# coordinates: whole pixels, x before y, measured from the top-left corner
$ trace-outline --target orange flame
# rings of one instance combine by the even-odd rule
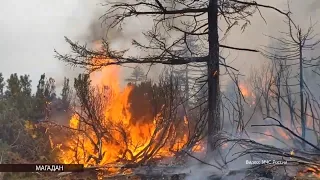
[[[299,177],[303,177],[307,176],[311,178],[318,178],[316,179],[320,178],[320,168],[316,166],[312,166],[305,168],[303,171],[299,172],[297,176]]]
[[[239,84],[239,87],[240,91],[244,97],[249,97],[251,94],[248,88],[243,84]]]
[[[254,92],[250,89],[244,84],[240,83],[238,86],[240,91],[244,98],[247,98],[245,99],[249,100],[250,103],[250,107],[254,105],[255,105],[255,100],[256,98]]]
[[[272,137],[271,136],[272,134],[270,130],[268,129],[262,134],[261,135],[259,139],[258,137],[258,141],[260,142],[264,142],[269,141]]]
[[[286,140],[289,140],[290,138],[288,134],[282,129],[278,129],[278,134],[279,132],[280,136]]]
[[[142,159],[135,159],[142,151],[154,146],[151,145],[155,139],[160,138],[158,134],[153,135],[157,128],[156,124],[162,119],[161,114],[157,115],[154,120],[152,120],[148,123],[132,122],[132,116],[130,110],[129,96],[133,88],[132,86],[128,86],[123,89],[120,88],[119,78],[120,70],[118,66],[107,66],[98,71],[90,74],[91,85],[99,87],[97,88],[102,91],[107,88],[109,93],[107,98],[107,102],[103,110],[103,115],[99,120],[100,123],[98,125],[103,127],[110,133],[106,135],[111,139],[103,137],[98,138],[100,133],[83,123],[82,117],[77,114],[73,115],[69,124],[70,128],[76,129],[80,129],[70,141],[63,143],[70,148],[69,149],[61,150],[61,161],[64,163],[79,163],[87,165],[106,165],[104,164],[119,162],[119,160],[133,161],[136,162]],[[174,144],[168,142],[158,149],[156,154],[153,155],[156,157],[169,157],[174,155],[174,152],[180,150],[186,143],[188,139],[188,135],[184,134],[174,142]],[[186,127],[188,124],[188,120],[185,116],[182,121]],[[193,148],[194,151],[199,151],[203,149],[199,146]],[[98,62],[98,63],[102,62],[101,60],[93,59],[94,63]],[[100,97],[103,99],[106,97]]]

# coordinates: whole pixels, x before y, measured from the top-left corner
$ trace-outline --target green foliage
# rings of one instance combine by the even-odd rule
[[[18,163],[37,162],[41,161],[41,156],[46,156],[50,154],[50,146],[47,135],[43,132],[46,130],[30,122],[20,118],[19,114],[17,109],[10,107],[0,112],[0,127],[3,131],[0,131],[0,135],[2,142],[10,146],[10,154],[8,155],[9,159],[7,159],[6,163]]]
[[[3,96],[5,84],[3,75],[4,74],[0,73],[0,97],[2,97]]]
[[[52,78],[50,77],[47,81],[45,74],[42,74],[39,81],[38,82],[36,94],[36,97],[43,100],[51,100],[56,97],[55,90],[55,80]]]
[[[30,114],[32,113],[32,109],[31,104],[32,104],[31,89],[31,81],[29,75],[24,75],[19,77],[16,73],[10,75],[6,82],[6,90],[3,98],[7,101],[5,101],[6,106],[10,106],[16,108],[21,118],[25,118],[28,119]],[[3,82],[2,85],[4,85]]]
[[[66,110],[69,108],[71,99],[70,100],[71,89],[69,84],[69,80],[68,78],[64,78],[64,81],[62,90],[61,94],[61,98],[63,105],[63,109]]]
[[[36,93],[32,94],[31,80],[29,75],[23,75],[19,76],[15,73],[10,75],[6,81],[1,73],[0,74],[0,143],[0,154],[2,157],[3,163],[43,163],[54,162],[56,158],[54,152],[51,147],[49,137],[46,132],[46,128],[41,125],[38,122],[46,117],[48,108],[52,101],[57,99],[55,91],[55,82],[53,78],[46,79],[45,74],[41,75],[37,88]],[[68,101],[70,91],[69,80],[65,79],[64,89],[63,87],[62,97],[64,101]],[[11,179],[22,179],[20,178],[26,174],[7,173],[4,178]]]
[[[87,74],[79,74],[77,78],[74,79],[74,87],[76,91],[77,96],[80,97],[88,97],[88,96],[90,93],[90,84],[91,82],[89,78],[91,77]],[[79,98],[85,100],[87,99]]]
[[[143,122],[152,121],[156,115],[160,112],[163,105],[164,104],[163,97],[160,95],[159,90],[160,87],[158,85],[154,84],[150,81],[146,81],[138,84],[132,85],[133,89],[130,94],[129,99],[131,105],[130,108],[133,120],[136,121]]]
[[[23,75],[25,76],[20,76],[20,82],[21,90],[21,94],[24,96],[30,97],[31,95],[31,84],[32,80],[31,82],[30,77],[29,75]]]
[[[41,119],[45,119],[48,115],[48,107],[51,101],[55,98],[56,98],[55,87],[55,81],[53,78],[49,78],[47,81],[45,74],[42,74],[39,81],[38,80],[37,90],[34,98],[33,113],[32,119],[36,121],[40,120]]]
[[[5,95],[8,97],[13,97],[13,98],[18,96],[21,91],[21,85],[17,74],[15,73],[13,74],[11,74],[9,79],[7,79],[7,87],[6,85],[7,90],[5,91]]]

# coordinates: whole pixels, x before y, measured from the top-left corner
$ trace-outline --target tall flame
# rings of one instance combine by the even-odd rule
[[[130,110],[129,96],[132,91],[133,87],[129,85],[123,89],[120,86],[119,78],[120,70],[118,66],[108,66],[101,69],[102,70],[90,74],[91,85],[94,86],[103,91],[107,87],[109,93],[107,99],[107,104],[104,106],[102,119],[99,119],[100,123],[96,126],[103,126],[108,132],[107,137],[102,137],[98,138],[98,134],[90,127],[83,123],[79,114],[74,114],[70,120],[69,127],[75,129],[81,129],[75,133],[69,141],[64,143],[64,144],[70,148],[62,150],[61,159],[63,163],[79,163],[87,165],[98,164],[103,165],[105,164],[119,162],[119,160],[134,161],[140,161],[141,159],[136,159],[135,157],[145,150],[153,146],[152,144],[155,139],[160,138],[158,134],[153,135],[156,130],[156,123],[161,120],[161,114],[158,114],[155,119],[148,122],[139,123],[139,121],[132,122],[132,116]],[[187,142],[188,137],[186,134],[176,139],[175,143],[170,145],[166,144],[155,149],[155,156],[173,156],[174,152],[182,148]],[[188,119],[186,118],[182,119],[182,121],[186,126],[188,123]],[[98,59],[93,59],[94,63],[101,62]],[[198,147],[193,150],[199,151],[202,149]],[[100,98],[104,100],[105,96]],[[173,132],[174,128],[169,130]]]

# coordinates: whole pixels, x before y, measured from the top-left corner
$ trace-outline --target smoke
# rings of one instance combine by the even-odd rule
[[[112,19],[106,20],[103,15],[108,8],[108,6],[96,5],[101,7],[94,12],[93,18],[90,22],[88,29],[84,32],[82,32],[81,36],[76,39],[71,39],[85,43],[90,43],[98,41],[102,39],[107,40],[113,50],[129,50],[127,55],[134,56],[141,56],[147,53],[132,47],[132,40],[135,39],[142,43],[147,43],[147,41],[142,33],[148,29],[151,29],[153,23],[151,19],[144,17],[138,17],[132,18],[126,21],[122,24],[121,28],[116,27],[114,28],[108,28],[113,21]],[[120,77],[121,81],[121,85],[123,86],[127,83],[123,80],[128,78],[136,65],[138,64],[128,64],[121,67]],[[148,66],[142,65],[142,67],[147,74],[149,78],[153,78],[158,76],[161,71],[159,67],[160,65]],[[122,1],[125,2],[125,0]]]
[[[280,37],[284,36],[281,32],[287,32],[289,27],[284,23],[285,17],[271,10],[261,9],[262,18],[257,14],[250,19],[251,23],[243,33],[240,29],[234,28],[224,43],[234,47],[259,48],[265,48],[273,43],[271,39],[265,35]],[[274,120],[270,119],[263,120],[265,116],[258,110],[254,113],[253,107],[249,107],[246,103],[243,108],[243,118],[246,123],[250,119],[246,129],[249,137],[242,135],[243,138],[247,138],[267,145],[271,145],[281,149],[285,149],[289,150],[295,148],[300,148],[293,140],[289,140],[284,137],[280,136],[282,128],[262,127],[249,127],[255,125],[277,124]],[[198,161],[198,163],[191,159],[185,170],[188,174],[188,179],[204,179],[213,174],[220,176],[224,174],[228,174],[229,171],[240,170],[247,168],[246,160],[250,160],[251,156],[244,156],[232,162],[222,171],[216,170],[212,167],[204,164]],[[262,65],[269,61],[258,53],[239,52],[223,49],[223,55],[228,56],[227,60],[232,66],[240,70],[241,74],[245,75],[244,79],[247,79],[252,73],[252,67],[263,68],[267,68]],[[314,23],[319,17],[319,13],[320,3],[315,0],[302,1],[292,0],[290,6],[294,21],[305,31],[309,28],[310,22],[310,16]],[[282,104],[282,117],[284,125],[296,132],[290,125],[290,114],[286,105]],[[233,147],[230,143],[227,147],[223,148],[224,152],[230,152],[226,159],[234,159],[233,154],[244,151],[239,147]],[[232,128],[231,122],[235,120],[232,118],[224,117],[225,121],[224,130],[232,134],[237,138],[236,130]],[[308,76],[307,80],[310,87],[314,87],[312,91],[316,97],[319,97],[319,93],[317,93],[318,86],[313,82],[318,82],[320,78]],[[283,0],[272,0],[267,3],[285,11],[287,8],[287,1]],[[245,171],[222,178],[223,179],[245,179]],[[316,137],[312,131],[306,131],[306,139],[312,143],[317,144]],[[205,162],[216,165],[215,159],[219,159],[215,156],[210,158],[204,158]],[[312,52],[306,52],[303,56],[308,57],[312,56],[316,58],[320,54],[312,54]],[[226,90],[230,90],[231,81],[225,81],[223,85],[227,86]],[[267,137],[258,133],[264,133],[276,136],[279,140],[272,137]],[[319,26],[315,26],[315,34],[320,30]],[[293,68],[293,74],[298,74],[297,68]],[[282,136],[291,134],[284,130]],[[261,0],[256,2],[264,4],[267,2]],[[290,84],[297,84],[297,79],[295,81]],[[225,110],[224,114],[231,113]],[[277,117],[276,113],[271,115]],[[265,18],[267,23],[263,22]]]
[[[273,11],[274,10],[261,9],[262,18],[257,13],[254,17],[250,18],[251,25],[243,32],[238,28],[233,29],[228,38],[223,43],[227,44],[231,46],[250,48],[254,49],[271,44],[270,38],[264,35],[278,36],[280,35],[279,31],[287,31],[287,26],[282,20],[286,19],[284,16]],[[98,18],[102,14],[95,12],[96,15],[94,20],[90,22],[88,30],[82,35],[81,40],[89,42],[95,41],[104,37],[110,42],[112,47],[116,49],[125,49],[130,48],[129,54],[133,56],[140,55],[141,52],[131,47],[132,37],[143,42],[146,42],[141,32],[151,28],[150,19],[143,19],[135,18],[125,23],[121,30],[117,29],[113,29],[106,37],[105,27]],[[229,51],[231,50],[223,50],[223,54],[230,55],[227,59],[232,66],[240,70],[241,74],[249,75],[252,67],[256,67],[268,61],[258,53],[241,52]],[[315,15],[320,5],[316,0],[312,1],[305,1],[293,0],[290,6],[295,21],[302,27],[306,27],[310,23],[304,20],[309,18],[311,15],[313,19],[317,19],[319,15]],[[215,171],[214,168],[192,159],[187,165],[187,167],[181,171],[190,174],[187,178],[191,180],[204,179],[204,177],[212,175],[212,173],[216,173],[218,175],[225,174],[226,172]],[[248,166],[245,162],[251,158],[248,156],[244,156],[229,164],[226,171],[239,170]],[[267,3],[285,11],[287,8],[287,1],[283,0],[272,0]],[[261,141],[261,136],[252,133],[255,132],[264,132],[266,128],[249,128],[250,133],[250,137],[252,140]],[[264,143],[281,148],[287,147],[277,140],[271,138],[271,139]],[[252,117],[253,121],[248,125],[260,123],[260,124],[269,123],[270,120],[262,122],[262,118],[260,114]],[[231,155],[241,150],[241,147],[231,149],[230,145],[226,148],[230,155],[226,157],[229,161],[232,158]],[[243,173],[238,173],[234,176],[228,176],[228,179],[242,179],[246,175]],[[253,109],[249,109],[245,109],[245,115],[244,119],[249,119]],[[123,77],[128,76],[130,72],[130,68],[123,68],[122,75]],[[206,159],[209,164],[216,164],[214,157]],[[155,70],[161,68],[155,68],[150,71],[156,74]],[[284,119],[289,119],[288,114],[284,115]],[[265,4],[265,2],[261,0],[257,2]],[[275,130],[270,127],[270,131],[272,132]],[[226,129],[227,131],[231,131],[231,129]]]
[[[135,56],[144,56],[146,53],[137,49],[132,47],[131,42],[133,38],[143,43],[149,43],[141,33],[151,29],[153,25],[152,19],[145,17],[134,17],[125,22],[121,29],[112,29],[108,32],[108,36],[106,36],[107,33],[106,28],[110,21],[104,23],[102,22],[103,18],[99,19],[107,8],[108,7],[102,7],[99,11],[95,11],[95,18],[90,23],[89,30],[85,32],[81,39],[88,43],[102,38],[106,38],[110,42],[112,47],[116,49],[129,49],[128,55]],[[240,26],[234,28],[227,39],[222,43],[237,47],[243,47],[255,49],[261,48],[270,44],[270,38],[264,35],[270,35],[275,36],[279,35],[279,31],[287,31],[286,25],[282,20],[286,19],[284,16],[269,9],[265,9],[261,8],[262,17],[257,14],[249,19],[251,23],[245,30],[244,32],[241,31]],[[227,62],[235,68],[240,70],[242,74],[248,75],[252,67],[258,66],[266,61],[259,53],[255,53],[236,51],[226,49],[222,49],[224,57],[228,55]],[[301,26],[305,26],[309,22],[304,21],[311,16],[315,19],[317,19],[315,12],[317,9],[317,1],[308,0],[303,2],[296,0],[292,0],[290,3],[290,7],[294,15],[294,20],[298,22]],[[285,11],[287,8],[287,0],[276,1],[278,0],[268,1],[268,5],[274,6]],[[149,77],[157,78],[163,67],[162,65],[154,65],[148,73]],[[124,78],[130,75],[132,69],[136,65],[128,65],[132,68],[124,68],[121,73]],[[149,70],[149,66],[143,66],[145,71]],[[173,39],[180,34],[171,34]],[[263,1],[257,1],[261,3],[266,3]]]
[[[270,38],[265,35],[273,36],[277,37],[281,35],[280,31],[285,32],[288,30],[287,26],[284,22],[285,18],[284,16],[270,9],[260,8],[263,18],[257,13],[251,18],[249,18],[251,24],[242,32],[240,28],[235,27],[230,34],[225,43],[231,46],[239,47],[243,47],[255,49],[264,48],[264,46],[268,46],[271,42]],[[225,49],[223,49],[223,53],[228,56],[227,61],[234,67],[240,70],[241,74],[249,75],[251,67],[256,67],[264,63],[267,60],[258,53],[255,53],[236,51]],[[309,21],[305,21],[311,17],[315,23],[320,15],[314,12],[320,7],[314,6],[310,12],[312,4],[319,5],[318,1],[314,0],[298,1],[300,0],[290,0],[290,8],[293,14],[294,21],[302,27],[308,28]],[[271,0],[267,2],[262,0],[256,2],[258,3],[267,4],[278,8],[284,11],[288,9],[286,0]]]
[[[86,31],[88,24],[92,19],[91,15],[94,10],[92,5],[93,1],[89,2],[78,0],[71,0],[67,2],[57,0],[57,1],[46,0],[42,1],[38,0],[23,1],[20,0],[16,1],[8,1],[2,2],[0,9],[0,49],[1,63],[0,70],[7,78],[11,73],[26,74],[30,74],[34,89],[41,74],[46,73],[56,79],[61,79],[69,74],[70,70],[64,69],[61,62],[58,62],[53,56],[53,49],[56,48],[62,51],[68,51],[68,47],[64,41],[64,36],[75,38],[81,33]]]
[[[0,45],[1,63],[0,71],[7,77],[14,72],[21,74],[30,74],[33,81],[34,88],[42,72],[53,77],[58,81],[63,79],[63,76],[73,77],[83,70],[71,68],[65,64],[56,60],[53,56],[53,49],[55,48],[62,53],[66,53],[70,51],[68,45],[64,40],[64,35],[73,40],[84,42],[88,42],[96,40],[104,36],[106,32],[101,25],[101,15],[105,12],[106,7],[101,6],[102,0],[84,1],[76,0],[72,0],[67,3],[61,1],[39,0],[31,0],[27,2],[21,1],[8,1],[3,3],[0,8],[0,37],[1,41]],[[226,43],[239,47],[255,48],[269,43],[269,39],[262,34],[274,34],[279,29],[283,29],[282,16],[270,10],[262,10],[263,15],[267,21],[267,25],[258,14],[251,20],[251,24],[243,33],[239,33],[239,29],[234,29]],[[132,38],[144,40],[142,33],[145,29],[149,29],[152,25],[152,21],[140,18],[134,18],[125,24],[122,31],[114,30],[108,38],[112,43],[114,48],[120,47],[123,49],[130,47]],[[309,0],[303,1],[293,0],[291,8],[295,15],[295,18],[304,23],[305,19],[312,15],[314,19],[317,19],[319,6],[318,0]],[[244,72],[249,72],[250,66],[254,66],[264,61],[262,57],[256,53],[238,52],[233,51],[229,57],[229,63],[236,57],[238,59],[230,64]],[[267,3],[282,8],[286,8],[286,0],[272,0]],[[161,68],[154,67],[149,74],[159,74]],[[134,55],[142,53],[133,49],[130,53]],[[128,75],[131,71],[123,71],[124,76]],[[227,54],[232,51],[223,50]],[[31,13],[24,13],[27,11]],[[258,1],[264,3],[264,1]]]
[[[126,22],[121,30],[117,29],[112,29],[107,38],[105,29],[106,25],[102,23],[101,15],[105,12],[106,8],[100,5],[103,0],[92,0],[88,1],[78,0],[71,0],[67,1],[57,0],[32,0],[26,1],[19,0],[15,1],[6,1],[1,3],[0,10],[0,51],[1,61],[0,72],[7,76],[14,72],[21,74],[30,74],[33,81],[33,87],[36,87],[37,82],[43,72],[55,78],[58,85],[62,85],[63,76],[66,76],[71,78],[84,71],[67,65],[56,60],[53,56],[53,49],[55,48],[62,53],[68,53],[70,50],[68,45],[64,40],[64,36],[81,43],[89,43],[100,39],[104,36],[110,42],[113,49],[125,49],[130,48],[129,54],[133,56],[143,53],[131,47],[132,38],[147,42],[141,33],[152,27],[153,23],[150,19],[140,18],[133,18]],[[250,48],[259,48],[271,44],[270,39],[265,35],[280,36],[279,31],[286,31],[287,27],[283,22],[284,16],[272,10],[261,8],[262,19],[257,13],[254,17],[250,18],[251,24],[242,32],[239,26],[231,31],[229,36],[223,43],[232,46]],[[290,6],[295,21],[302,27],[308,28],[310,15],[314,21],[320,18],[319,10],[320,6],[319,0],[292,0]],[[242,74],[249,75],[252,67],[256,67],[267,61],[259,53],[255,53],[235,51],[224,49],[223,54],[228,56],[227,61],[234,67],[240,70]],[[203,165],[194,165],[193,161],[190,166],[193,176],[189,179],[196,179],[212,168],[205,169]],[[287,9],[286,0],[271,0],[267,1],[259,0],[258,3],[268,4],[284,10]],[[149,75],[156,77],[161,71],[161,66],[156,66],[150,70]],[[123,78],[127,77],[131,72],[131,68],[123,68],[121,72]],[[240,160],[231,165],[235,168],[239,168],[244,166],[244,162]],[[314,30],[318,32],[319,26]],[[149,68],[145,66],[145,71]],[[261,119],[259,116],[255,119]]]

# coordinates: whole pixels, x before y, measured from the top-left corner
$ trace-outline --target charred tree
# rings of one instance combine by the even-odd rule
[[[220,100],[219,96],[220,90],[219,77],[220,73],[219,64],[219,46],[218,23],[218,0],[210,0],[208,8],[208,29],[209,55],[209,59],[207,63],[207,67],[208,89],[208,121],[207,119],[208,125],[208,153],[215,149],[216,144],[218,140],[217,135],[221,128],[219,101]]]
[[[307,101],[306,97],[308,93],[308,90],[304,75],[306,69],[312,67],[317,66],[315,62],[319,60],[319,57],[315,57],[307,58],[306,52],[314,49],[320,42],[319,40],[314,40],[315,35],[313,33],[313,29],[315,24],[311,24],[308,29],[304,33],[302,28],[298,25],[289,17],[286,23],[288,27],[288,32],[283,32],[284,36],[279,38],[273,37],[269,37],[278,43],[278,47],[270,47],[271,51],[264,52],[265,56],[276,61],[281,61],[275,63],[280,65],[282,69],[284,68],[288,69],[293,69],[297,68],[298,72],[294,78],[298,79],[298,84],[289,84],[287,78],[284,86],[287,92],[287,97],[290,110],[291,118],[292,120],[293,113],[300,118],[301,130],[301,136],[304,140],[306,137],[306,122],[308,114],[307,113],[306,101]],[[293,111],[294,107],[292,103],[292,94],[290,89],[295,86],[298,86],[300,108],[299,106],[299,114]],[[279,93],[278,95],[280,98],[281,96]],[[305,145],[303,142],[303,146]]]
[[[275,10],[284,15],[288,14],[273,7],[252,2],[234,0],[226,1],[219,0],[181,1],[175,1],[157,0],[150,2],[143,2],[139,1],[131,2],[117,2],[106,4],[109,8],[104,16],[109,28],[121,27],[123,23],[133,17],[142,16],[150,17],[154,24],[153,28],[144,34],[149,43],[145,44],[133,39],[133,45],[141,49],[151,52],[138,57],[131,57],[124,51],[111,49],[108,41],[103,40],[103,51],[98,51],[90,49],[66,38],[71,47],[74,54],[70,54],[64,55],[57,53],[56,57],[61,60],[70,64],[87,68],[91,71],[96,70],[104,66],[113,65],[119,65],[128,63],[147,64],[155,64],[176,65],[205,63],[207,67],[206,80],[208,88],[208,104],[207,109],[208,139],[209,151],[215,149],[215,145],[218,138],[218,133],[221,129],[221,121],[219,113],[220,104],[219,103],[220,86],[219,81],[220,71],[219,66],[230,67],[220,61],[219,47],[243,51],[258,52],[257,50],[244,48],[240,48],[219,44],[218,25],[218,16],[227,24],[225,32],[227,32],[236,24],[243,20],[244,21],[243,28],[248,25],[248,21],[247,17],[252,16],[257,9],[261,7]],[[197,56],[190,57],[180,52],[183,44],[188,47],[187,39],[192,36],[196,37],[199,44],[203,41],[207,42],[203,48],[205,53],[193,53]],[[170,34],[176,32],[178,37],[174,38]],[[100,61],[92,61],[92,59],[97,59]]]

